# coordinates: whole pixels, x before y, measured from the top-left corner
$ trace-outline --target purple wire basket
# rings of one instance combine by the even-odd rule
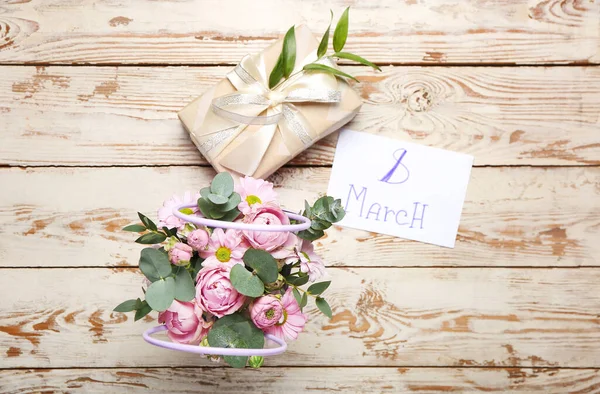
[[[205,355],[238,356],[271,356],[281,354],[287,350],[287,344],[281,339],[269,334],[264,335],[266,339],[273,342],[279,346],[259,349],[223,348],[181,344],[156,338],[151,335],[168,329],[163,325],[159,325],[148,329],[142,334],[145,341],[153,345],[167,349]],[[210,219],[197,215],[186,215],[179,210],[186,208],[195,208],[197,204],[183,204],[173,208],[173,214],[177,217],[191,223],[215,228],[230,229],[252,231],[277,232],[296,232],[308,229],[311,225],[310,219],[298,214],[293,213],[288,211],[284,211],[290,219],[298,221],[300,223],[285,225],[256,225],[238,222],[227,222]]]

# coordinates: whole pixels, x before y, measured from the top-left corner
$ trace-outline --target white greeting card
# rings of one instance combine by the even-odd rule
[[[328,194],[342,199],[342,205],[346,210],[346,216],[338,225],[381,233],[452,248],[454,247],[473,160],[472,156],[346,129],[341,131],[336,151],[328,190]]]

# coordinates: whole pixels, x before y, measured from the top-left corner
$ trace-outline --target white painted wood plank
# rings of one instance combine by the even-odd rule
[[[475,155],[475,165],[599,165],[600,159],[600,69],[589,67],[450,68],[386,67],[381,74],[362,67],[347,68],[363,82],[355,85],[365,101],[356,119],[348,126],[357,130]],[[3,127],[0,148],[0,164],[17,165],[96,165],[207,164],[188,137],[176,115],[178,111],[225,75],[230,67],[189,68],[185,67],[4,67],[0,80],[0,123]],[[332,163],[337,137],[335,133],[293,160],[291,164],[310,165],[328,165]]]
[[[600,271],[593,268],[567,269],[463,269],[330,268],[329,273],[334,281],[326,296],[332,306],[334,316],[331,322],[311,305],[307,308],[310,319],[306,330],[284,355],[268,358],[266,366],[372,366],[593,367],[600,367],[600,321],[596,312],[600,307]],[[110,312],[121,301],[140,295],[142,275],[131,269],[90,268],[86,269],[4,269],[0,278],[0,286],[7,295],[0,304],[0,347],[6,355],[2,360],[2,368],[208,366],[212,363],[200,356],[169,351],[146,344],[141,337],[142,331],[155,324],[154,318],[135,323],[130,315]]]

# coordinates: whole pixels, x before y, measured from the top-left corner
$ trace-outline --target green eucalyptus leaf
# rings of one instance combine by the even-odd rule
[[[302,297],[302,296],[298,290],[296,289],[298,288],[292,288],[292,292],[295,299],[298,304],[299,305],[300,305]]]
[[[335,68],[321,64],[315,63],[311,63],[304,66],[303,69],[307,71],[316,71],[325,72],[339,77],[343,77],[351,79],[357,82],[360,82],[356,78]]]
[[[245,317],[238,313],[224,316],[215,322],[208,334],[208,344],[212,347],[255,349],[262,349],[264,346],[264,335],[262,331],[255,326],[249,318]],[[238,368],[243,368],[246,364],[248,357],[226,356],[224,358],[227,363],[233,367]]]
[[[144,317],[152,311],[152,309],[147,302],[148,301],[142,301],[141,304],[136,310],[134,321],[138,321]]]
[[[232,194],[234,187],[234,182],[232,177],[230,173],[224,172],[220,172],[222,173],[217,174],[211,183],[210,189],[213,194],[218,194],[228,198]]]
[[[330,30],[333,17],[333,13],[330,9],[331,17],[330,22],[328,27],[323,36],[320,42],[317,53],[318,57],[319,58],[323,57],[326,53],[329,41]]]
[[[238,193],[234,192],[229,198],[227,202],[225,204],[219,205],[215,208],[223,212],[228,212],[232,210],[238,206],[241,202],[241,197]]]
[[[193,270],[192,274],[191,272],[192,278],[197,278],[197,276],[202,267],[202,264],[204,260],[203,258],[196,254],[190,259],[190,264]]]
[[[202,197],[198,199],[198,206],[203,216],[207,218],[211,218],[211,210],[213,206],[208,200]]]
[[[137,302],[140,299],[132,299],[123,302],[113,309],[113,311],[117,312],[121,312],[125,313],[126,312],[130,312],[136,310]]]
[[[309,217],[311,216],[311,207],[309,203],[305,199],[305,207],[304,216]]]
[[[302,286],[308,283],[309,278],[308,274],[303,276],[290,276],[286,278],[287,283],[291,284],[295,286]]]
[[[331,281],[327,281],[325,282],[315,283],[310,286],[307,290],[309,294],[315,295],[319,295],[323,293],[329,286],[331,283]]]
[[[324,236],[324,231],[320,230],[316,231],[314,231],[311,229],[307,230],[301,231],[297,233],[297,236],[301,238],[312,242],[321,238]]]
[[[145,225],[147,229],[154,231],[158,230],[157,229],[157,227],[155,223],[147,217],[141,213],[139,212],[138,211],[138,215],[143,224]]]
[[[133,224],[127,226],[122,229],[123,231],[136,232],[142,232],[146,230],[146,227],[142,225],[137,224]]]
[[[304,292],[302,296],[302,298],[299,304],[300,309],[302,310],[307,304],[308,298],[308,296],[306,292]]]
[[[146,292],[146,300],[152,309],[160,312],[164,311],[170,307],[175,297],[175,280],[170,275],[169,277],[153,282],[148,288]]]
[[[326,300],[320,297],[316,297],[315,303],[319,310],[324,314],[331,319],[332,317],[332,311],[329,305],[326,301]]]
[[[250,272],[241,264],[235,264],[230,271],[230,280],[235,289],[240,293],[249,297],[254,297],[254,298],[262,296],[264,292],[264,285],[260,278]]]
[[[171,266],[167,254],[163,251],[152,248],[146,248],[141,251],[139,263],[139,268],[149,280],[153,282],[171,275]]]
[[[234,208],[234,209],[224,214],[220,219],[222,221],[232,222],[233,221],[240,215],[240,211],[236,208]]]
[[[208,195],[208,200],[214,204],[221,205],[226,204],[228,201],[228,197],[223,196],[219,194],[214,194],[212,193]]]
[[[292,73],[295,66],[296,54],[295,26],[292,26],[285,35],[284,40],[282,52],[283,62],[283,72],[284,78],[288,78]]]
[[[338,52],[342,51],[342,50],[345,45],[347,38],[348,34],[349,20],[349,6],[344,11],[337,24],[334,32],[333,41],[333,46],[335,51]]]
[[[273,69],[270,74],[269,79],[269,88],[271,89],[276,86],[279,81],[283,78],[284,72],[284,68],[283,53],[281,53]]]
[[[248,249],[243,256],[244,263],[253,269],[261,280],[265,283],[271,283],[276,281],[278,276],[278,267],[276,261],[271,254],[263,250],[255,249]]]
[[[379,71],[381,71],[380,67],[373,63],[357,55],[351,53],[343,52],[336,52],[331,56],[340,58],[354,61],[364,65],[369,66]]]
[[[200,192],[201,197],[208,199],[208,195],[211,194],[211,188],[209,187],[205,187],[201,189]]]
[[[325,230],[332,226],[331,222],[330,222],[323,220],[316,219],[311,221],[311,228],[315,229],[316,230]]]
[[[135,240],[136,243],[145,244],[158,244],[166,240],[166,235],[162,233],[146,233]]]
[[[185,267],[178,267],[179,269],[175,275],[175,299],[180,301],[187,302],[191,301],[195,296],[195,290],[194,281],[189,273]]]

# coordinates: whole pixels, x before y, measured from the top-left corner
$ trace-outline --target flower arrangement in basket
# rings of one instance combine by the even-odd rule
[[[171,349],[209,355],[213,360],[222,357],[232,367],[244,367],[248,362],[253,367],[261,367],[264,356],[279,354],[286,350],[286,341],[295,340],[306,324],[308,318],[303,312],[309,298],[314,298],[317,308],[330,318],[332,311],[322,295],[329,286],[331,281],[318,281],[325,276],[324,262],[314,251],[312,242],[322,237],[326,229],[346,215],[340,201],[328,196],[321,197],[311,207],[306,201],[303,215],[282,211],[271,182],[250,177],[241,178],[236,185],[228,172],[216,174],[209,187],[202,188],[196,197],[188,193],[182,200],[176,196],[166,201],[158,211],[158,225],[139,212],[142,224],[129,225],[123,230],[143,233],[135,242],[154,246],[141,250],[139,268],[145,276],[145,299],[138,298],[123,302],[114,309],[119,312],[135,311],[135,320],[139,320],[152,311],[158,311],[160,325],[144,332],[144,339],[152,344]],[[171,342],[157,339],[151,335],[165,329]],[[279,347],[264,348],[266,338],[275,342]]]

